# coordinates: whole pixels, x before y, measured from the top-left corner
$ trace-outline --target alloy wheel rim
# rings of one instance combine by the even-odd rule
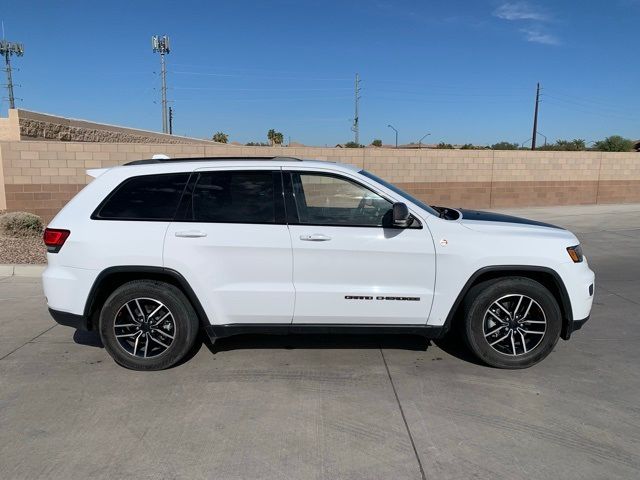
[[[157,357],[163,354],[170,348],[174,341],[176,333],[176,324],[173,314],[166,305],[155,299],[144,297],[129,300],[120,308],[116,314],[113,328],[115,337],[120,347],[128,354],[138,358],[147,359]]]
[[[540,304],[530,297],[520,294],[508,294],[494,301],[486,311],[483,320],[483,335],[489,346],[498,353],[515,357],[524,355],[529,353],[538,347],[546,334],[547,324],[546,315]]]

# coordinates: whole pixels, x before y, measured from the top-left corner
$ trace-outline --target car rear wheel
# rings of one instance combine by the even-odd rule
[[[159,370],[171,367],[182,360],[194,344],[198,330],[198,320],[194,310],[184,295],[177,287],[163,282],[147,280],[137,280],[126,283],[115,290],[105,302],[100,315],[100,335],[105,348],[117,363],[127,368],[138,370]]]
[[[520,277],[511,277],[506,279],[482,283],[474,287],[466,297],[464,307],[465,318],[464,329],[465,338],[470,348],[480,360],[494,367],[516,369],[529,367],[543,360],[554,348],[559,338],[562,325],[561,311],[553,294],[541,284],[528,278]]]

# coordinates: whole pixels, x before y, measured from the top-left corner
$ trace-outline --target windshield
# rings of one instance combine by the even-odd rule
[[[361,170],[359,173],[383,185],[394,192],[427,211],[433,215],[438,217],[441,215],[435,209],[396,186],[365,170]]]

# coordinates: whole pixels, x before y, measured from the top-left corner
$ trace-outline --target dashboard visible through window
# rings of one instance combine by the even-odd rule
[[[392,203],[371,190],[351,180],[334,175],[308,172],[292,172],[293,180],[293,192],[295,197],[298,220],[300,224],[336,226],[357,226],[382,227],[388,224],[391,218]]]

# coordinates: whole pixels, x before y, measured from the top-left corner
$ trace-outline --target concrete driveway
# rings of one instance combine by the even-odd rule
[[[475,364],[457,345],[433,346],[416,337],[237,337],[221,341],[211,350],[203,345],[191,360],[169,371],[149,373],[130,372],[114,364],[93,334],[78,334],[68,328],[55,325],[47,314],[39,280],[14,277],[0,279],[0,479],[118,479],[413,479],[640,479],[640,205],[525,209],[510,212],[565,226],[578,234],[597,277],[596,296],[591,321],[568,342],[560,342],[551,356],[539,365],[524,371],[502,371]]]

